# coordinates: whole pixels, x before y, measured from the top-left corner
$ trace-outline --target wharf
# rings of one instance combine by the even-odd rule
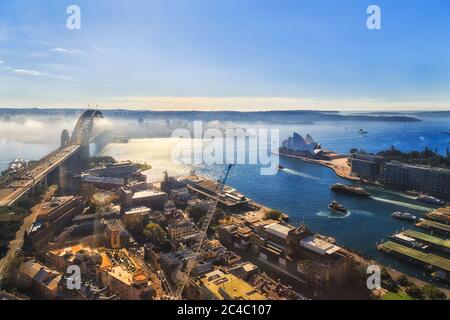
[[[434,270],[439,270],[447,272],[450,272],[450,260],[443,257],[439,256],[429,253],[422,252],[396,243],[391,241],[388,241],[384,243],[379,245],[378,249],[383,252],[396,255],[405,258],[421,265],[428,269],[431,267]]]
[[[407,230],[401,233],[404,234],[404,235],[421,241],[427,244],[435,247],[439,249],[443,249],[445,251],[450,251],[450,239],[443,239],[427,234],[413,230]]]
[[[441,223],[445,224],[450,225],[450,206],[445,207],[439,208],[431,212],[426,215],[427,219],[428,219]]]
[[[448,225],[437,222],[430,220],[425,219],[417,223],[416,226],[423,229],[430,230],[446,235],[450,234],[450,225]]]

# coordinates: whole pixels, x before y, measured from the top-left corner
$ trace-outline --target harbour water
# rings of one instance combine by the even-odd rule
[[[335,237],[338,243],[361,252],[397,269],[421,278],[426,277],[421,269],[379,253],[376,248],[376,243],[381,241],[394,232],[414,227],[412,223],[391,218],[392,211],[406,211],[418,216],[431,209],[430,205],[419,202],[407,194],[375,187],[367,188],[373,197],[366,199],[344,194],[336,194],[329,189],[332,183],[349,183],[335,175],[333,171],[325,167],[281,157],[280,164],[286,168],[271,176],[262,176],[258,165],[238,165],[234,167],[227,183],[240,191],[253,200],[266,206],[278,209],[289,215],[291,224],[306,223],[313,231]],[[426,147],[444,154],[449,146],[450,135],[443,133],[449,131],[450,119],[430,118],[420,122],[411,123],[377,122],[357,123],[348,121],[282,126],[272,126],[280,129],[280,137],[284,139],[295,131],[303,135],[310,133],[314,139],[322,144],[324,148],[347,154],[352,147],[371,152],[377,152],[394,146],[402,151],[421,150]],[[128,144],[109,144],[100,154],[113,156],[118,160],[130,160],[152,164],[152,169],[146,172],[150,181],[160,179],[165,169],[172,175],[180,175],[189,173],[191,167],[174,163],[171,159],[171,150],[178,141],[168,138],[156,139],[131,139]],[[18,157],[29,159],[40,158],[57,145],[53,144],[18,146],[12,141],[3,141],[0,145],[1,165]],[[332,200],[336,200],[350,210],[346,216],[336,216],[330,214],[327,206]],[[216,178],[223,166],[196,166],[197,173]],[[360,128],[369,132],[366,136],[358,133]]]

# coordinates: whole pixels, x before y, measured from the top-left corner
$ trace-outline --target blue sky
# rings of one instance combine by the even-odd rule
[[[446,0],[307,0],[127,0],[69,0],[9,0],[0,2],[0,107],[82,107],[99,104],[99,108],[168,109],[225,109],[232,110],[287,109],[389,110],[437,109],[450,110],[450,2]],[[382,14],[382,30],[367,30],[366,25],[366,10],[369,4],[380,5]],[[73,31],[66,29],[66,8],[72,4],[80,5],[82,29]]]

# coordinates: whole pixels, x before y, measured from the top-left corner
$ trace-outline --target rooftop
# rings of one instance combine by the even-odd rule
[[[74,196],[64,196],[62,197],[55,197],[51,198],[51,200],[44,202],[44,203],[38,214],[38,215],[37,219],[42,218],[48,215],[57,208],[58,208],[75,198]]]
[[[219,270],[216,270],[205,275],[200,281],[200,286],[203,287],[212,294],[219,300],[265,300],[266,298],[252,286],[245,281],[231,274],[225,273]]]
[[[312,235],[307,237],[300,241],[300,244],[304,247],[308,249],[310,249],[322,255],[326,255],[325,254],[329,255],[334,253],[341,249],[340,247],[323,240],[318,238],[316,235]]]
[[[271,234],[278,237],[285,239],[287,238],[289,232],[295,228],[289,226],[278,223],[273,223],[264,227],[267,233]]]
[[[160,196],[165,195],[165,193],[157,190],[146,190],[142,191],[139,191],[133,194],[133,199],[140,199],[144,198]]]
[[[136,207],[138,208],[133,208],[126,211],[125,214],[125,215],[136,214],[146,214],[151,212],[151,209],[147,207]]]
[[[116,178],[108,177],[96,176],[84,174],[81,178],[82,182],[89,183],[108,184],[113,185],[122,186],[125,184],[125,180],[122,178]]]
[[[51,290],[56,290],[58,284],[62,277],[62,274],[54,270],[52,270],[41,264],[33,261],[34,260],[29,260],[23,264],[21,268],[21,272],[31,278],[35,281],[46,287]]]
[[[389,162],[388,161],[387,165],[393,165],[405,167],[413,169],[419,169],[432,171],[436,171],[444,173],[450,174],[450,169],[438,167],[433,167],[424,165],[414,164],[410,164],[402,162],[395,160],[393,160]]]

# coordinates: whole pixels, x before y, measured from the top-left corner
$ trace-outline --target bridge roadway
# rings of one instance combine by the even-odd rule
[[[13,204],[22,196],[46,177],[51,172],[73,155],[80,149],[80,145],[76,144],[72,144],[56,150],[43,158],[29,168],[21,175],[15,178],[12,182],[5,186],[1,186],[0,191],[0,206],[9,206]]]

